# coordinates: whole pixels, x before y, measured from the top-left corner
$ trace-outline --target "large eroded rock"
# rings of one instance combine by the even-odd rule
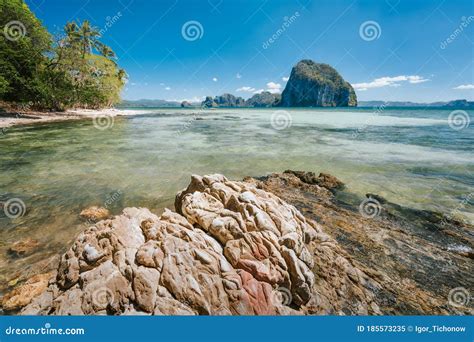
[[[222,175],[193,176],[189,187],[177,195],[175,204],[177,213],[166,210],[159,218],[147,209],[126,208],[121,215],[97,223],[80,234],[70,249],[61,257],[56,279],[50,282],[49,288],[23,309],[22,314],[87,315],[96,314],[219,315],[328,314],[380,314],[379,309],[373,299],[375,290],[379,285],[356,267],[334,240],[327,235],[315,222],[305,219],[297,209],[270,193],[258,188],[254,181],[244,182],[229,181]]]

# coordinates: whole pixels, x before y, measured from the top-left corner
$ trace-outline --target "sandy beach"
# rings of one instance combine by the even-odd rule
[[[10,127],[22,125],[27,125],[51,122],[55,122],[75,120],[81,120],[101,116],[115,116],[130,115],[125,111],[112,108],[107,109],[96,110],[86,109],[78,109],[68,110],[64,112],[38,112],[34,111],[20,112],[10,112],[0,113],[0,129],[4,130]]]

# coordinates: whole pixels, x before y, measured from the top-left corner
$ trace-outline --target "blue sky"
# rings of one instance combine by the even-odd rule
[[[283,90],[293,65],[301,59],[310,59],[332,65],[355,87],[359,100],[394,100],[431,102],[464,98],[474,101],[474,2],[470,0],[433,1],[423,0],[349,0],[345,1],[271,0],[205,0],[199,1],[169,0],[26,0],[30,7],[52,33],[58,32],[68,20],[89,20],[103,31],[103,41],[114,49],[119,57],[119,63],[131,76],[122,96],[126,99],[146,98],[176,100],[200,100],[207,95],[217,95],[227,92],[247,98],[262,89],[278,92]]]

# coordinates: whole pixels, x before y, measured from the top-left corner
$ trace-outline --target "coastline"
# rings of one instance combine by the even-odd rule
[[[71,121],[78,120],[89,119],[98,116],[124,116],[128,114],[123,110],[112,108],[107,109],[96,110],[86,109],[73,109],[62,112],[50,112],[28,111],[14,112],[16,111],[9,111],[4,113],[0,113],[0,129],[3,130],[13,127],[46,123]]]

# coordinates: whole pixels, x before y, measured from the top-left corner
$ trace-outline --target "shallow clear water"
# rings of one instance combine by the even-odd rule
[[[331,173],[347,184],[348,190],[358,194],[375,193],[402,205],[448,213],[455,211],[472,222],[474,218],[472,196],[474,189],[474,124],[457,132],[448,125],[449,110],[385,109],[380,113],[367,109],[293,110],[277,113],[284,120],[276,122],[277,130],[272,125],[273,109],[224,109],[203,111],[187,109],[152,109],[129,112],[140,115],[115,118],[112,128],[101,130],[95,128],[91,120],[12,128],[0,137],[0,201],[4,202],[11,198],[20,198],[26,205],[26,214],[13,220],[0,212],[0,283],[11,280],[19,270],[67,247],[84,226],[77,217],[81,210],[92,205],[108,206],[114,214],[129,206],[146,206],[158,212],[165,206],[172,207],[175,193],[187,185],[191,174],[223,173],[230,179],[240,179],[247,175],[259,176],[288,169]],[[26,258],[12,259],[7,256],[6,250],[13,242],[26,237],[38,239],[42,244],[39,251]],[[474,120],[474,111],[467,111],[468,115]]]

